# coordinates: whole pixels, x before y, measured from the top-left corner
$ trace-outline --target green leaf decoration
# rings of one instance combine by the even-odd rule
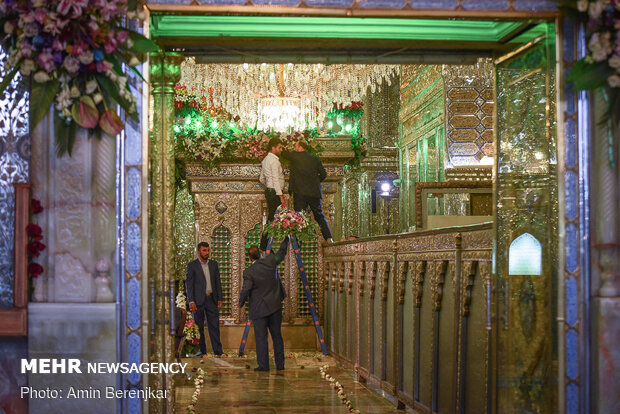
[[[30,128],[32,131],[48,112],[57,94],[60,87],[60,81],[56,80],[51,80],[45,83],[40,83],[34,82],[32,83],[30,99]]]
[[[128,31],[129,37],[133,42],[132,50],[138,53],[145,53],[156,52],[160,50],[159,46],[153,41],[134,31]]]
[[[131,112],[130,109],[130,103],[126,100],[120,96],[117,87],[114,82],[104,75],[98,74],[96,78],[102,90],[118,103],[126,112],[130,117],[137,121],[138,121],[138,116],[135,111]]]
[[[73,147],[77,136],[78,125],[72,120],[68,122],[56,114],[54,120],[54,124],[56,140],[56,152],[58,157],[60,157],[67,153],[71,156]]]
[[[614,71],[606,62],[586,63],[584,59],[582,59],[575,64],[571,70],[567,80],[573,82],[574,90],[591,90],[606,85],[608,77],[612,75]]]
[[[0,96],[2,95],[12,80],[14,79],[15,75],[19,69],[20,61],[9,73],[5,75],[5,76],[0,84]]]

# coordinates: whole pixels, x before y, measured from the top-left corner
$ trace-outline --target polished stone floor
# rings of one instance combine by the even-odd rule
[[[352,372],[337,367],[334,360],[319,353],[289,353],[286,358],[284,371],[276,371],[271,357],[272,368],[270,372],[255,372],[256,361],[254,355],[250,354],[246,357],[202,358],[182,359],[190,364],[188,368],[192,379],[179,379],[176,385],[176,413],[187,413],[187,408],[195,389],[193,379],[199,366],[205,373],[205,381],[195,406],[195,413],[261,413],[313,413],[317,414],[332,413],[349,413],[349,409],[342,403],[333,386],[320,375],[320,366],[329,365],[326,372],[340,382],[353,408],[363,413],[383,414],[388,413],[403,413],[407,411],[397,410],[392,403],[364,385],[354,380]]]

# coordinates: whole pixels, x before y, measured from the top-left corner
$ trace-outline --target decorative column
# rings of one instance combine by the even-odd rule
[[[174,86],[181,76],[180,65],[184,58],[181,54],[161,52],[150,56],[150,75],[153,99],[153,115],[149,149],[151,195],[150,196],[149,246],[148,271],[150,303],[152,307],[150,314],[154,316],[150,322],[151,346],[149,352],[151,362],[167,362],[173,359],[173,337],[169,335],[169,324],[173,323],[170,317],[170,295],[174,294],[170,289],[170,280],[174,280],[174,212],[175,190],[174,136],[173,132],[174,116],[173,98]],[[150,413],[172,412],[174,407],[174,396],[172,392],[169,400],[150,400]],[[163,374],[152,374],[149,378],[150,387],[157,389],[172,389],[172,378]]]

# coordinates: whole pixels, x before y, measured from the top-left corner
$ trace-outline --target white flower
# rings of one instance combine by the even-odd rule
[[[579,0],[577,3],[577,7],[580,12],[585,12],[588,8],[588,0]]]
[[[74,86],[71,87],[70,92],[70,96],[73,98],[78,98],[81,94],[81,93],[78,87],[74,85]]]
[[[620,76],[617,74],[615,74],[607,78],[608,83],[612,88],[616,88],[620,87]]]
[[[616,54],[614,54],[608,61],[609,66],[615,69],[620,69],[620,56]]]
[[[34,69],[35,68],[34,61],[30,59],[25,59],[22,63],[20,67],[20,70],[23,76],[29,76]]]
[[[96,90],[97,87],[97,83],[95,79],[88,81],[85,86],[85,91],[87,94],[91,94],[92,93]]]
[[[600,33],[594,33],[591,37],[588,43],[588,48],[590,49],[593,60],[599,62],[605,60],[612,50],[612,46],[610,40],[610,36],[608,32],[601,35]]]
[[[141,63],[139,59],[135,56],[132,56],[128,63],[129,66],[136,66],[140,64]]]
[[[94,104],[99,104],[103,99],[103,97],[101,93],[98,93],[93,96],[93,101],[96,103]]]
[[[7,21],[4,25],[4,30],[6,34],[11,34],[15,28],[15,27],[11,22]]]
[[[63,65],[68,72],[74,74],[72,73],[76,73],[79,69],[79,63],[78,59],[71,55],[68,55],[64,60]]]
[[[599,19],[606,6],[608,2],[608,0],[597,0],[599,1],[591,2],[589,5],[588,11],[590,18],[595,19]]]
[[[83,64],[87,65],[91,63],[92,62],[94,58],[93,53],[89,50],[88,50],[84,52],[79,56],[79,61]]]
[[[42,71],[38,71],[33,77],[36,82],[40,83],[44,83],[50,80],[50,78],[48,74],[46,72]]]

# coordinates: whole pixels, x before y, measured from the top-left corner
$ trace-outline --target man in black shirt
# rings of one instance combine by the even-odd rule
[[[293,195],[294,199],[294,210],[301,211],[309,207],[313,214],[316,221],[319,225],[323,236],[326,241],[332,242],[332,235],[328,224],[322,211],[321,204],[322,195],[321,184],[327,176],[325,169],[318,157],[309,153],[307,143],[300,141],[295,145],[295,151],[283,151],[281,156],[290,161],[289,193]]]

